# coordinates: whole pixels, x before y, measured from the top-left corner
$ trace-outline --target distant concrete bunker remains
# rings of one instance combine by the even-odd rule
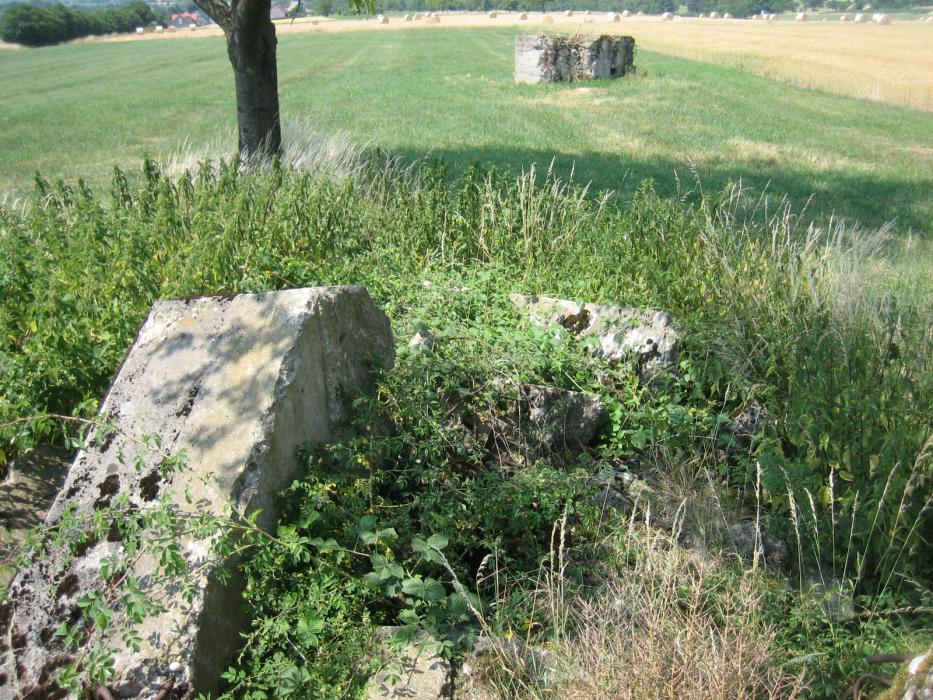
[[[634,38],[629,36],[597,35],[533,35],[529,36],[517,36],[515,40],[515,81],[519,83],[549,83],[618,78],[634,71]]]

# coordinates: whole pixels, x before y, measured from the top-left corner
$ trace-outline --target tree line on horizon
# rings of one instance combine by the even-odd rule
[[[80,9],[62,4],[42,5],[20,2],[7,6],[0,17],[0,38],[5,42],[19,44],[30,47],[46,46],[88,36],[133,31],[135,27],[150,24],[157,19],[151,7],[143,0],[134,0],[128,4],[120,7],[91,10]]]

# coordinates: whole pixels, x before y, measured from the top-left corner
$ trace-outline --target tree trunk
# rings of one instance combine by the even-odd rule
[[[278,155],[281,148],[281,134],[277,78],[276,47],[277,43],[275,27],[269,16],[270,0],[244,3],[233,11],[233,26],[227,34],[228,54],[234,71],[235,81],[240,152],[249,156],[258,155]],[[253,12],[243,12],[249,4]]]

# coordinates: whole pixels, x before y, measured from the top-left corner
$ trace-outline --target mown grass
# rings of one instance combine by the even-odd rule
[[[874,226],[896,219],[897,230],[927,233],[933,210],[933,118],[930,114],[787,86],[731,68],[639,52],[637,78],[589,86],[515,86],[511,77],[513,29],[386,32],[282,36],[280,42],[280,78],[283,112],[287,122],[306,122],[323,131],[347,130],[354,141],[370,143],[406,157],[437,156],[461,171],[474,160],[518,172],[534,161],[544,166],[554,160],[556,172],[629,196],[645,178],[652,178],[663,195],[694,189],[694,168],[703,186],[716,191],[732,180],[791,200],[820,219],[833,213]],[[218,134],[229,144],[234,121],[232,76],[221,39],[93,43],[0,54],[0,82],[4,90],[4,109],[0,117],[0,190],[26,193],[36,169],[51,177],[85,178],[94,185],[106,182],[112,164],[131,168],[142,154],[167,154],[186,141],[199,146]]]

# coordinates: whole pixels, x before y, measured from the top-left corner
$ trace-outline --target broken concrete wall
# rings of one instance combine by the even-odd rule
[[[243,515],[261,509],[260,526],[268,529],[276,523],[275,496],[300,473],[295,450],[302,445],[336,440],[349,417],[349,400],[371,386],[374,367],[394,364],[394,344],[388,320],[361,287],[332,287],[155,303],[102,406],[102,415],[117,428],[79,453],[45,523],[56,526],[69,510],[87,517],[124,498],[128,515],[157,507],[163,498],[176,513],[223,514],[229,505]],[[211,539],[182,542],[186,566],[194,572],[194,599],[186,604],[179,589],[157,579],[157,566],[143,557],[131,569],[146,596],[162,603],[166,609],[138,626],[143,648],[133,653],[120,640],[95,632],[84,643],[84,648],[102,641],[116,650],[113,680],[107,683],[114,697],[152,698],[167,682],[182,691],[212,692],[238,643],[242,623],[240,592],[235,585],[221,585],[212,574],[218,564],[209,555]],[[63,620],[81,620],[77,602],[90,592],[108,589],[99,572],[103,560],[120,552],[120,536],[89,541],[79,556],[53,547],[47,557],[20,571],[11,585],[11,605],[0,612],[2,638],[13,639],[13,654],[4,654],[0,697],[57,697],[53,678],[70,655],[53,632]],[[188,469],[168,474],[163,471],[164,454],[186,451]],[[139,442],[146,435],[161,436],[161,450],[142,451]]]
[[[540,35],[536,36],[518,36],[515,40],[515,81],[521,83],[550,83],[597,79],[606,79],[622,77],[634,70],[634,39],[628,36],[588,35],[561,36],[557,35]]]

